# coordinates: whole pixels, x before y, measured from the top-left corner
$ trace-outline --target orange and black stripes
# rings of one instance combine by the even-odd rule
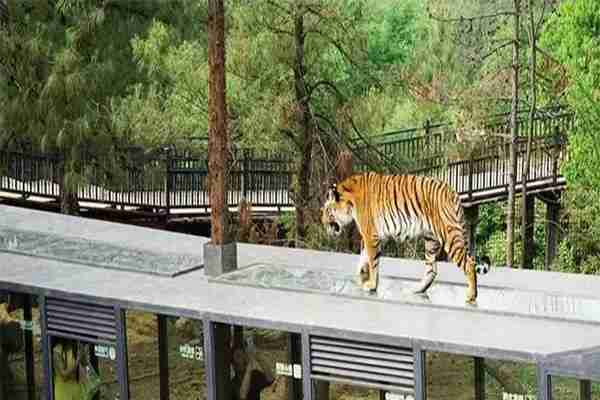
[[[358,194],[355,198],[364,198],[366,201],[357,201],[356,207],[364,222],[361,230],[370,233],[380,233],[376,236],[402,236],[401,239],[417,236],[430,236],[439,241],[450,258],[464,268],[467,245],[464,224],[464,214],[458,195],[443,182],[427,177],[404,175],[381,175],[371,173],[351,177],[340,186]]]
[[[379,243],[388,238],[403,240],[410,238],[424,237],[426,241],[426,261],[434,271],[435,258],[444,250],[451,261],[464,271],[469,281],[469,301],[475,300],[476,292],[475,263],[468,253],[468,241],[465,231],[464,212],[458,195],[445,182],[429,177],[406,175],[382,175],[374,173],[366,173],[349,177],[334,187],[335,193],[330,193],[326,208],[330,217],[323,222],[331,225],[333,220],[342,223],[344,210],[351,210],[363,239],[363,254],[368,255],[368,259],[365,264],[369,269],[369,280],[363,282],[365,288],[371,289],[377,285],[377,272],[381,253]]]

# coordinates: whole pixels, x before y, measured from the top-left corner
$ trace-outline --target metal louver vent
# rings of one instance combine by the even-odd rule
[[[114,307],[76,301],[47,298],[46,303],[47,329],[48,334],[52,336],[68,338],[85,341],[91,343],[116,343],[116,317]]]
[[[415,389],[414,378],[414,354],[412,349],[378,344],[374,344],[341,339],[310,336],[310,360],[311,378],[316,379],[343,382],[363,386],[376,388],[384,390],[414,394]]]

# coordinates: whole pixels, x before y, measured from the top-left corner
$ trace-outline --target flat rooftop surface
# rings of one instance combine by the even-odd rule
[[[414,294],[410,291],[415,284],[414,280],[390,276],[381,277],[377,293],[369,293],[362,290],[355,282],[350,269],[344,271],[323,269],[313,269],[302,266],[260,263],[220,276],[211,281],[265,288],[312,292],[366,300],[426,305],[480,312],[500,313],[532,317],[600,323],[600,299],[578,297],[571,295],[557,295],[539,291],[517,290],[510,288],[481,286],[476,307],[465,303],[465,286],[446,282],[434,284],[426,294]]]
[[[453,264],[440,263],[438,281],[430,290],[428,298],[407,295],[401,290],[423,274],[423,261],[383,258],[382,263],[382,289],[379,295],[371,296],[357,291],[350,281],[358,255],[243,244],[238,244],[238,263],[241,270],[216,280],[206,278],[203,269],[192,269],[175,276],[151,274],[141,270],[108,268],[79,259],[64,260],[23,252],[10,251],[5,243],[0,252],[0,289],[28,292],[52,296],[86,298],[138,310],[296,332],[306,332],[408,346],[420,346],[424,349],[501,359],[528,361],[545,361],[557,353],[590,351],[600,346],[600,324],[597,313],[600,296],[600,277],[496,268],[480,279],[480,293],[477,306],[464,306],[464,276]],[[0,225],[6,229],[85,240],[137,251],[187,255],[200,259],[206,238],[95,220],[79,218],[0,205]]]

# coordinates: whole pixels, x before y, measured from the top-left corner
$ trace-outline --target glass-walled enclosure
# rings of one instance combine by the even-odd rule
[[[130,400],[160,400],[164,399],[175,400],[202,400],[207,398],[202,327],[202,322],[197,320],[159,315],[151,313],[131,310],[126,312],[127,334],[127,351],[129,378]]]
[[[116,357],[116,347],[111,344],[94,344],[71,339],[59,338],[51,338],[50,343],[52,356],[54,395],[54,400],[92,400],[117,399],[119,394],[119,383],[117,378]]]
[[[38,304],[36,296],[20,293],[0,292],[0,400],[32,400],[40,398],[45,392],[43,382],[42,355]]]
[[[214,374],[208,381],[218,398],[240,400],[281,400],[286,399],[303,400],[302,340],[299,334],[282,331],[243,326],[234,326],[212,322],[204,327],[205,355],[207,366],[214,366]]]
[[[273,400],[302,399],[301,336],[281,331],[235,326],[233,330],[232,339],[232,380],[233,398],[241,400],[262,399]]]

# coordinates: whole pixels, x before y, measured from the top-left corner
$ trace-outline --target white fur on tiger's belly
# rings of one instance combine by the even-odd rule
[[[413,217],[403,220],[400,218],[394,218],[388,215],[389,216],[382,216],[376,219],[375,224],[378,236],[381,239],[393,238],[402,242],[406,240],[419,237],[429,232],[429,230],[425,223],[420,218]]]

